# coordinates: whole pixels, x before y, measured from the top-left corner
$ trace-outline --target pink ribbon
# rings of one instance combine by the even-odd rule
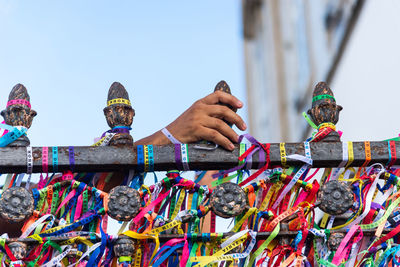
[[[159,195],[157,199],[156,199],[147,206],[144,208],[142,210],[133,220],[134,225],[138,225],[139,221],[143,218],[143,216],[147,213],[154,207],[157,205],[168,196],[171,190],[171,189],[165,193],[161,195]],[[180,186],[187,187],[192,185],[191,181],[185,181],[183,182],[172,186]]]
[[[187,237],[185,234],[184,240],[185,238],[185,242],[184,247],[182,252],[182,256],[180,262],[180,267],[185,267],[189,258],[189,252],[190,254],[189,250]]]
[[[13,105],[17,105],[17,104],[29,106],[27,107],[31,108],[31,106],[30,102],[24,99],[14,99],[16,100],[11,100],[7,102],[7,106],[6,107]]]
[[[349,231],[344,238],[340,244],[336,252],[332,261],[333,264],[338,265],[340,265],[339,264],[346,254],[346,253],[349,248],[349,246],[348,245],[350,240],[357,231],[358,229],[362,230],[361,229],[359,225],[353,225],[355,226],[351,227]],[[360,235],[357,239],[358,240],[360,239]],[[361,233],[361,239],[362,237],[362,231]]]

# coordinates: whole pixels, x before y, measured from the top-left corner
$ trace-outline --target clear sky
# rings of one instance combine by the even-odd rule
[[[4,108],[11,88],[17,83],[25,84],[30,94],[32,106],[38,113],[28,134],[34,146],[90,145],[95,137],[108,129],[102,110],[105,106],[109,86],[115,81],[121,82],[127,89],[136,113],[132,134],[135,140],[148,135],[164,127],[198,99],[212,92],[216,83],[222,79],[227,81],[235,95],[245,100],[240,0],[166,1],[34,1],[0,0],[0,107]]]

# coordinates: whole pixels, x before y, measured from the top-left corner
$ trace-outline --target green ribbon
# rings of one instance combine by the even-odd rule
[[[396,207],[400,204],[400,197],[399,197],[390,205],[382,217],[377,221],[373,223],[369,224],[363,224],[359,225],[362,230],[368,229],[372,229],[378,227],[382,222],[387,220],[387,219],[394,209]]]
[[[194,257],[196,256],[196,252],[198,247],[198,243],[197,242],[193,244],[190,254],[189,258],[187,262],[186,267],[188,267],[192,266],[192,261],[191,263],[190,258]],[[192,234],[193,236],[196,234]]]
[[[174,210],[175,210],[177,194],[177,189],[178,191],[177,187],[174,187],[172,190],[171,195],[171,199],[169,209],[169,214],[172,215]]]
[[[225,177],[221,179],[218,179],[212,182],[211,185],[213,187],[217,186],[224,183],[228,182],[234,178],[238,176],[238,174],[236,173],[234,174],[233,174],[229,176]]]
[[[398,137],[396,137],[384,140],[382,141],[400,141],[400,136]]]
[[[312,102],[313,102],[324,99],[332,99],[336,102],[335,98],[333,96],[326,94],[322,95],[318,95],[314,97],[313,96]]]
[[[83,205],[82,210],[83,214],[87,212],[88,210],[88,190],[85,190],[83,193]]]
[[[60,184],[58,183],[57,182],[54,186],[53,194],[52,198],[51,207],[51,214],[55,215],[55,213],[58,207],[59,198]]]
[[[245,266],[253,266],[253,264],[255,260],[267,247],[270,243],[278,234],[280,230],[280,223],[277,224],[277,225],[271,233],[267,240],[262,243],[261,245],[250,258],[249,263]]]
[[[303,112],[302,114],[303,116],[312,128],[316,129],[318,128],[308,115],[307,116],[306,112]]]
[[[391,249],[392,247],[393,239],[388,239],[386,243],[387,243],[387,248],[385,250],[380,256],[377,260],[375,264],[375,265],[379,266],[380,265],[382,261]]]
[[[39,256],[34,260],[27,263],[27,267],[34,267],[39,259],[40,259],[46,249],[50,246],[51,246],[57,250],[61,253],[62,251],[61,247],[56,243],[52,241],[48,240],[43,246]]]

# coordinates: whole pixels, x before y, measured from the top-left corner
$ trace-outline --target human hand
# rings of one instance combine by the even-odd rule
[[[171,134],[182,143],[192,143],[203,140],[211,141],[229,150],[234,150],[234,145],[232,144],[238,142],[239,137],[236,133],[226,122],[236,125],[241,131],[246,130],[247,127],[242,118],[227,106],[231,107],[235,110],[243,107],[243,103],[233,96],[222,91],[215,91],[215,92],[197,101],[174,121],[166,127]]]

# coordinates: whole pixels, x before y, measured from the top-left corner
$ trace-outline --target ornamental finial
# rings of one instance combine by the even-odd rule
[[[135,112],[131,105],[128,93],[122,84],[118,82],[114,82],[111,86],[108,93],[107,104],[103,111],[107,121],[108,125],[111,127],[112,131],[115,135],[110,142],[110,145],[133,145],[133,139],[129,132],[131,130],[131,126],[133,122],[133,117],[135,116]]]
[[[228,84],[223,80],[222,80],[215,86],[214,91],[214,92],[218,91],[222,91],[226,93],[231,94],[231,90]],[[219,105],[227,106],[229,108],[235,112],[238,111],[230,105],[222,103],[219,103]],[[231,128],[232,126],[232,124],[224,120]]]
[[[31,109],[30,97],[25,86],[21,84],[16,84],[13,88],[10,93],[8,100],[6,109],[1,112],[1,114],[4,118],[6,124],[12,126],[19,126],[24,127],[28,129],[31,127],[33,119],[37,114],[37,112]],[[26,135],[22,135],[8,146],[21,147],[30,146],[30,140]]]
[[[120,235],[114,242],[114,252],[117,258],[118,257],[126,257],[131,258],[135,253],[135,245],[134,241],[130,238],[126,236],[122,235]]]
[[[329,127],[333,129],[322,141],[327,142],[340,142],[340,137],[336,130],[335,126],[339,119],[339,112],[343,109],[341,105],[337,105],[332,91],[329,87],[326,82],[319,82],[315,87],[313,94],[312,108],[307,111],[312,120],[320,131],[322,128]]]

